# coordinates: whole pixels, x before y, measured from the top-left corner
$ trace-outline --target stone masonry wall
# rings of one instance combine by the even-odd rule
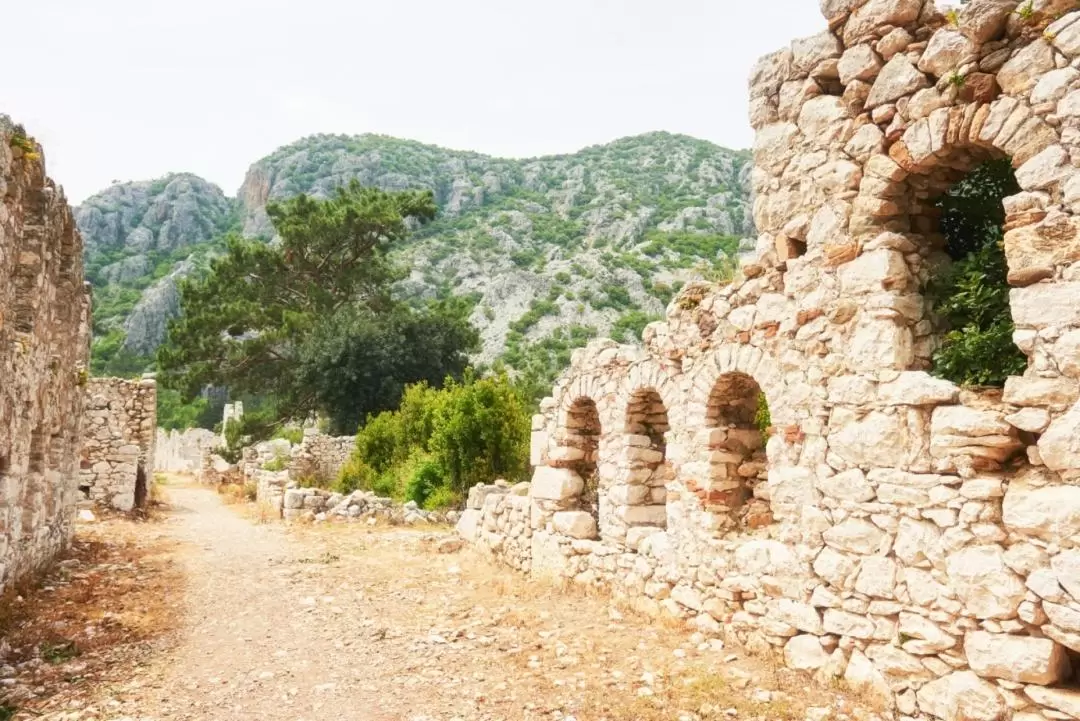
[[[196,428],[181,430],[166,430],[158,428],[156,433],[154,457],[154,471],[195,474],[201,472],[204,456],[218,446],[219,436],[208,429]]]
[[[114,378],[91,378],[87,387],[81,469],[79,487],[84,496],[98,503],[124,511],[145,505],[153,465],[156,433],[156,383],[152,376],[146,376],[139,381]]]
[[[491,498],[465,512],[462,534],[519,568],[612,587],[652,613],[669,614],[761,650],[775,650],[793,668],[851,683],[911,719],[1080,719],[1080,373],[1080,11],[1071,0],[974,0],[946,15],[924,0],[820,0],[829,29],[764,58],[753,69],[751,85],[757,254],[731,286],[690,285],[670,304],[666,321],[645,328],[643,349],[598,340],[579,352],[534,422],[528,532],[509,542],[504,501]],[[1022,192],[1005,199],[1005,239],[1016,344],[1030,359],[1025,374],[1009,379],[1003,393],[966,391],[927,373],[944,330],[923,293],[932,270],[946,263],[933,200],[978,164],[996,157],[1010,157]],[[758,393],[768,400],[773,426],[764,436],[754,422]]]
[[[355,436],[334,437],[321,433],[315,428],[305,428],[301,443],[293,449],[289,466],[290,476],[295,480],[313,480],[321,482],[332,482],[336,479],[355,447]]]
[[[5,116],[0,116],[0,491],[0,592],[20,577],[38,570],[68,544],[74,525],[83,392],[89,348],[89,298],[82,274],[82,243],[62,191],[46,175],[41,149],[26,141]]]

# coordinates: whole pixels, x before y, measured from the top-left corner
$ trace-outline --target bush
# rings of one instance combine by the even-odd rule
[[[367,489],[402,500],[413,500],[424,507],[457,503],[471,485],[501,477],[523,480],[528,471],[529,406],[505,374],[477,380],[471,374],[461,383],[449,380],[443,389],[434,389],[422,383],[407,387],[398,410],[385,412],[370,418],[357,434],[356,449],[337,480],[336,489],[344,493],[359,489]]]
[[[304,435],[304,429],[297,426],[282,426],[273,435],[273,439],[282,439],[287,440],[293,445],[298,445],[302,443]]]
[[[1009,290],[1002,234],[1005,219],[1002,198],[1020,190],[1008,159],[988,162],[977,168],[945,195],[938,204],[942,211],[941,229],[946,241],[946,249],[955,262],[935,275],[928,289],[937,313],[947,321],[950,329],[934,356],[934,374],[959,384],[1002,386],[1009,376],[1022,374],[1028,361],[1012,341],[1013,325],[1009,307]]]
[[[463,496],[444,486],[435,489],[427,498],[423,506],[425,510],[435,511],[460,507],[463,503]]]
[[[440,465],[429,456],[424,456],[417,460],[412,471],[409,475],[405,489],[405,496],[407,500],[416,502],[419,506],[424,507],[429,497],[437,490],[443,486],[444,480],[444,472]]]

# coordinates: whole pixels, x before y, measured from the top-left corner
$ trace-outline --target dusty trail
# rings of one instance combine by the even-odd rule
[[[775,689],[800,689],[774,667],[689,634],[679,626],[641,618],[604,599],[531,581],[465,553],[440,554],[435,550],[443,535],[413,530],[370,529],[358,524],[299,527],[254,523],[206,489],[174,486],[167,490],[173,509],[159,527],[173,547],[187,581],[175,640],[132,666],[131,672],[84,707],[46,714],[48,719],[116,721],[287,719],[291,721],[396,720],[603,719],[806,718],[795,695]],[[813,699],[817,706],[833,706],[832,718],[844,719],[835,690]]]

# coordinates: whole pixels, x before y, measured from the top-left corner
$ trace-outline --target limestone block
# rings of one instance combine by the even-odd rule
[[[917,699],[921,711],[930,714],[946,721],[1007,721],[1011,716],[1010,710],[1005,701],[994,685],[981,679],[972,671],[959,671],[924,685],[917,692]]]
[[[1050,415],[1048,411],[1038,408],[1025,408],[1015,413],[1005,417],[1006,422],[1023,431],[1035,433],[1040,433],[1046,429],[1050,423]]]
[[[481,512],[476,509],[470,508],[463,511],[456,525],[457,532],[468,542],[473,543],[477,541],[477,534],[481,518]]]
[[[815,482],[817,489],[825,495],[838,500],[844,500],[856,502],[864,502],[872,500],[875,496],[875,492],[872,486],[867,482],[865,474],[860,469],[854,469],[830,476],[818,478]]]
[[[300,509],[304,507],[305,500],[307,496],[306,489],[289,489],[285,491],[283,505],[285,509]]]
[[[1068,282],[1040,283],[1022,288],[1015,288],[1010,291],[1010,307],[1015,323],[1020,327],[1040,329],[1048,327],[1058,327],[1074,325],[1080,325],[1080,282]]]
[[[1024,688],[1026,695],[1039,705],[1051,708],[1064,713],[1075,719],[1080,717],[1080,692],[1073,689],[1062,689],[1046,688],[1041,686],[1033,685]]]
[[[839,270],[842,292],[853,295],[877,292],[884,290],[903,290],[912,280],[902,253],[887,249],[880,249],[864,253],[854,260],[841,266]]]
[[[1021,477],[1012,481],[1007,488],[1002,508],[1003,522],[1007,530],[1041,539],[1053,543],[1069,542],[1080,533],[1080,488],[1073,486],[1034,486]]]
[[[890,599],[895,598],[895,592],[897,565],[891,558],[876,556],[872,556],[863,559],[858,577],[855,584],[855,590],[868,596],[877,598]]]
[[[667,522],[667,509],[665,505],[640,505],[638,506],[627,506],[619,508],[617,512],[618,517],[628,525],[633,526],[643,525],[648,526],[665,526]]]
[[[893,26],[900,27],[908,25],[918,19],[922,6],[921,0],[869,0],[855,8],[844,27],[842,38],[845,46],[850,47],[865,39],[869,39],[879,29],[885,26]]]
[[[531,493],[534,498],[546,500],[563,501],[579,496],[584,487],[584,482],[579,475],[570,469],[545,466],[536,467],[532,480]]]
[[[947,570],[951,587],[967,612],[981,619],[1009,619],[1015,617],[1020,603],[1024,600],[1026,591],[1023,581],[1005,565],[1002,547],[995,545],[967,547],[947,557]]]
[[[1058,583],[1067,591],[1074,601],[1080,601],[1080,550],[1065,550],[1051,558],[1051,567],[1057,578]]]
[[[858,559],[839,552],[827,546],[818,555],[813,564],[813,571],[820,577],[839,589],[853,588],[853,577],[859,566]]]
[[[936,623],[918,614],[902,611],[899,615],[898,632],[909,639],[903,642],[903,648],[908,651],[920,655],[934,654],[954,648],[959,643],[956,638],[942,630]]]
[[[986,42],[997,38],[1005,30],[1006,22],[1016,6],[1016,0],[972,0],[961,7],[958,20],[958,26],[962,32],[976,44],[981,45]]]
[[[1019,95],[1030,89],[1041,75],[1051,70],[1055,67],[1052,47],[1043,39],[1039,39],[1021,48],[1002,66],[997,75],[998,82],[1004,92],[1012,96]]]
[[[812,36],[794,40],[791,45],[791,67],[793,72],[798,75],[804,76],[808,74],[823,61],[839,57],[843,49],[839,40],[832,32],[824,31]]]
[[[978,50],[975,43],[968,37],[958,30],[946,26],[937,30],[932,37],[918,64],[919,70],[939,78],[946,77],[949,73],[957,71],[960,67],[976,59]]]
[[[1002,401],[1014,405],[1023,406],[1046,407],[1053,409],[1064,409],[1076,402],[1080,389],[1075,379],[1062,378],[1009,377],[1006,381]]]
[[[947,380],[933,377],[923,371],[903,371],[893,380],[878,385],[878,402],[887,405],[911,405],[915,406],[948,404],[955,403],[959,396],[959,387]]]
[[[823,648],[821,642],[817,636],[804,634],[792,637],[785,645],[784,650],[785,665],[796,670],[813,671],[825,666],[829,661],[829,655]]]
[[[843,677],[846,684],[856,692],[878,701],[888,708],[894,704],[894,698],[891,688],[881,673],[869,659],[860,651],[856,649],[852,653]]]
[[[905,55],[898,54],[891,59],[881,70],[876,78],[866,103],[866,109],[872,109],[901,98],[929,85],[927,77],[915,67]]]
[[[872,621],[868,617],[837,609],[826,609],[824,613],[823,627],[825,632],[842,636],[848,636],[865,640],[873,637],[875,628]]]
[[[860,313],[856,323],[853,335],[848,346],[848,363],[853,370],[871,371],[886,368],[901,370],[908,368],[914,360],[914,340],[911,329],[891,318],[877,318],[865,313]]]
[[[875,554],[888,549],[892,539],[882,530],[867,520],[855,518],[851,518],[831,528],[823,533],[823,538],[826,544],[839,551],[867,555]]]
[[[1060,145],[1052,145],[1042,150],[1018,167],[1015,174],[1017,181],[1024,190],[1030,191],[1047,189],[1063,181],[1073,173],[1068,152]]]
[[[891,689],[898,691],[907,688],[916,682],[925,681],[931,679],[931,673],[919,658],[895,646],[887,644],[875,644],[867,647],[866,656],[872,661],[874,666],[884,677]]]
[[[882,66],[881,57],[867,44],[861,44],[847,49],[840,58],[838,65],[838,71],[842,85],[847,86],[852,80],[871,81],[876,77]]]
[[[966,634],[964,641],[964,652],[973,671],[984,678],[999,678],[1017,682],[1049,685],[1068,678],[1071,674],[1071,667],[1065,648],[1049,639],[989,633],[984,631],[973,631]]]
[[[862,415],[838,407],[833,412],[829,426],[834,429],[829,436],[830,450],[852,466],[861,467],[894,466],[901,467],[908,465],[914,449],[928,445],[929,438],[922,436],[928,429],[910,426],[904,414],[875,411]]]
[[[1038,448],[1043,463],[1053,471],[1074,473],[1080,469],[1080,403],[1062,416],[1053,421],[1038,441]]]
[[[567,512],[556,512],[553,517],[553,523],[556,531],[571,538],[582,539],[591,539],[597,537],[597,527],[596,520],[590,513],[579,511],[569,511]]]

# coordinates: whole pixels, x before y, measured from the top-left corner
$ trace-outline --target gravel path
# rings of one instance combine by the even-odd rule
[[[527,579],[464,551],[439,554],[437,547],[452,534],[338,524],[302,527],[255,523],[207,489],[169,487],[172,508],[162,528],[187,579],[177,639],[163,652],[134,666],[128,682],[113,686],[93,704],[95,713],[55,716],[63,719],[160,720],[326,720],[493,721],[505,719],[593,719],[806,718],[781,671],[683,630],[680,625],[639,618],[608,599]]]

